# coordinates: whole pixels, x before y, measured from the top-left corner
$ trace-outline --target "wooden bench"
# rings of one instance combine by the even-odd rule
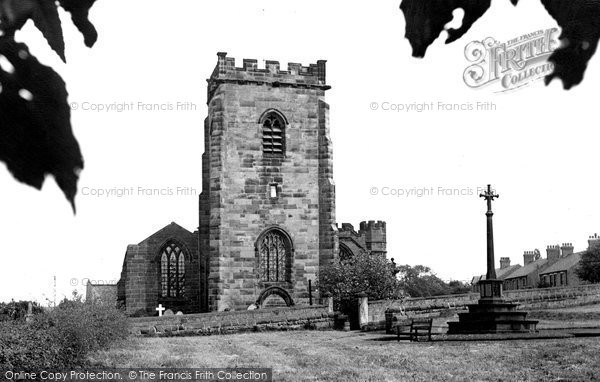
[[[397,337],[399,342],[401,338],[402,339],[408,339],[412,342],[418,342],[420,337],[427,336],[427,340],[431,342],[431,335],[433,319],[431,318],[414,318],[408,321],[400,322],[395,325],[397,332]]]

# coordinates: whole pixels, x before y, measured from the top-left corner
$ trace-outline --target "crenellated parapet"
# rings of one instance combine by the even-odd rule
[[[221,84],[226,83],[264,85],[269,85],[275,87],[283,87],[306,88],[326,90],[332,88],[326,82],[326,60],[318,60],[316,64],[310,64],[308,67],[298,63],[288,63],[287,70],[282,70],[279,61],[269,60],[265,60],[265,68],[258,68],[258,61],[255,59],[243,59],[243,66],[237,68],[235,58],[227,56],[227,52],[219,52],[217,64],[212,74],[208,80],[208,103],[212,99],[215,89]]]
[[[377,254],[386,255],[387,251],[386,247],[387,245],[386,222],[382,221],[364,221],[360,223],[360,228],[358,232],[355,230],[353,225],[348,223],[342,223],[341,229],[338,226],[338,234],[340,242],[343,244],[351,241],[363,249],[372,253]]]

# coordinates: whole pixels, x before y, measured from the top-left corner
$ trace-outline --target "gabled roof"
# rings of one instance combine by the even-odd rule
[[[518,269],[521,268],[521,264],[514,264],[516,265],[512,265],[505,268],[501,268],[496,270],[496,274],[498,279],[503,279],[505,278],[514,272]]]
[[[504,268],[495,268],[497,280],[498,279],[504,279],[518,269],[521,268],[521,265],[517,264]],[[476,283],[480,281],[481,280],[486,280],[486,275],[481,275],[479,276],[474,276],[472,279],[471,284]]]
[[[578,264],[581,258],[581,255],[585,252],[577,252],[561,258],[549,267],[540,273],[543,274],[553,273],[557,272],[566,271],[570,269]]]
[[[522,267],[518,269],[513,273],[509,275],[506,279],[511,279],[519,277],[523,277],[527,276],[534,271],[544,266],[548,263],[548,259],[539,259]]]
[[[156,236],[162,235],[162,234],[167,232],[170,234],[176,233],[175,232],[189,235],[193,235],[192,232],[191,232],[174,222],[172,222],[156,232],[145,239],[139,243],[137,244],[140,245]]]

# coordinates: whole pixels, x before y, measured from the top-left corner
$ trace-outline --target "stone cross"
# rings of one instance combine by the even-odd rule
[[[159,315],[160,318],[163,314],[163,310],[164,311],[167,309],[161,305],[163,304],[159,304],[159,306],[154,310],[158,311]]]
[[[487,267],[486,280],[493,280],[497,278],[495,271],[494,249],[493,236],[493,231],[492,218],[493,214],[492,209],[492,201],[500,196],[491,189],[491,185],[487,185],[487,190],[480,194],[480,197],[484,198],[487,202],[487,210],[486,214],[487,220]]]

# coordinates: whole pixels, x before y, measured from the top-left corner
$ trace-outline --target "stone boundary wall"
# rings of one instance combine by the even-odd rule
[[[335,313],[330,310],[328,306],[304,306],[302,307],[263,309],[249,311],[216,312],[184,315],[180,316],[174,315],[170,316],[154,317],[130,318],[130,326],[132,334],[137,335],[198,335],[225,334],[256,331],[278,330],[315,329],[333,329],[336,317]]]
[[[466,309],[468,304],[476,303],[479,298],[479,293],[468,293],[469,294],[439,296],[424,298],[411,298],[403,300],[381,300],[368,302],[368,322],[370,326],[380,328],[385,326],[385,312],[389,309],[394,312],[394,316],[398,319],[402,318],[423,317],[436,317],[446,314],[450,315],[453,311]],[[504,297],[508,300],[521,304],[518,309],[555,308],[582,305],[600,302],[600,284],[593,284],[570,287],[566,287],[531,289],[504,291]]]
[[[383,324],[385,321],[385,311],[389,309],[396,311],[407,318],[429,316],[439,316],[440,312],[452,309],[463,309],[469,304],[476,303],[479,297],[478,293],[470,293],[468,294],[431,297],[425,298],[411,298],[403,300],[387,300],[369,301],[368,306],[368,317],[370,324]]]
[[[522,305],[517,308],[520,309],[556,308],[589,304],[594,303],[600,303],[600,284],[593,284],[589,285],[582,285],[571,287],[564,287],[518,290],[504,291],[504,297]]]

